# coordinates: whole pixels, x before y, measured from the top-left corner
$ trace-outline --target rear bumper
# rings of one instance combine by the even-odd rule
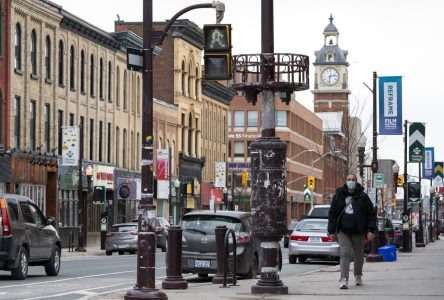
[[[16,260],[18,252],[18,248],[12,236],[10,237],[4,237],[0,238],[1,239],[0,246],[0,269],[7,270],[16,267],[18,263]]]
[[[303,245],[302,243],[294,242],[290,241],[289,248],[289,255],[299,255],[309,257],[340,257],[340,249],[339,244],[335,243],[328,245]]]
[[[114,251],[112,252],[119,251],[136,251],[137,249],[137,239],[135,242],[132,240],[128,242],[116,243],[111,242],[107,241],[105,245],[105,250],[108,251]]]

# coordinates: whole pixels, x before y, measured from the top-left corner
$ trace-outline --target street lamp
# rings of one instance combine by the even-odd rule
[[[398,164],[395,162],[392,167],[393,176],[394,182],[394,192],[396,196],[397,190],[397,182],[400,168]]]
[[[228,191],[227,187],[224,186],[222,191],[223,193],[223,201],[225,205],[225,210],[229,210],[228,205]]]
[[[91,193],[91,186],[93,173],[93,169],[90,164],[89,164],[87,168],[85,169],[85,173],[87,177],[88,191],[88,193]]]
[[[176,193],[176,199],[175,203],[176,209],[177,211],[177,207],[180,207],[180,181],[181,180],[177,179],[174,181],[174,185]],[[173,212],[172,214],[174,215],[174,222],[170,224],[178,224],[178,222],[176,220],[177,213]]]

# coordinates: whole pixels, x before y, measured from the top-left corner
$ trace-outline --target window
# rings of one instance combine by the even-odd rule
[[[193,131],[192,126],[193,122],[193,118],[191,113],[189,113],[189,118],[188,122],[189,126],[188,131],[188,155],[192,156],[192,135]]]
[[[73,45],[71,45],[70,52],[70,89],[73,90],[75,89],[75,50]]]
[[[98,146],[99,154],[99,161],[102,161],[103,157],[102,155],[103,147],[103,121],[99,121],[99,142]]]
[[[245,151],[244,146],[244,142],[242,141],[235,141],[234,144],[234,155],[235,159],[237,157],[244,158],[244,153]]]
[[[111,163],[111,139],[112,135],[111,128],[111,123],[108,123],[107,130],[107,162],[110,163]]]
[[[36,102],[32,100],[30,103],[30,146],[31,150],[36,150]]]
[[[136,162],[139,162],[140,160],[139,150],[140,148],[140,135],[141,134],[137,133],[136,138],[136,142],[137,148],[135,149],[136,153]],[[139,170],[139,164],[136,164],[136,170]],[[172,166],[174,166],[174,163],[172,159]],[[174,170],[174,167],[171,169]],[[174,174],[174,172],[171,173]]]
[[[232,149],[232,145],[231,142],[228,142],[228,156],[231,160]]]
[[[50,80],[51,78],[51,41],[49,36],[47,36],[45,42],[45,78],[46,80]]]
[[[127,110],[127,70],[124,71],[123,82],[123,109],[126,110]]]
[[[21,209],[24,220],[27,223],[35,224],[35,221],[32,213],[28,205],[28,203],[24,202],[20,202],[19,204]]]
[[[196,73],[195,82],[195,98],[198,99],[199,97],[199,93],[198,95],[199,89],[199,82],[198,77],[199,71],[198,73],[198,68],[196,68],[196,72],[195,75]]]
[[[50,106],[49,104],[45,104],[44,113],[44,137],[45,141],[44,143],[46,151],[47,152],[49,153],[51,151],[50,144],[50,125],[51,127],[50,118]]]
[[[91,53],[90,60],[90,96],[93,97],[94,97],[94,70],[94,57]]]
[[[59,71],[58,78],[58,84],[62,86],[64,85],[64,44],[62,40],[60,40],[59,43],[59,50],[58,48],[59,54],[59,59],[58,66]]]
[[[86,153],[85,152],[85,142],[84,144],[85,136],[84,134],[85,130],[85,120],[83,116],[80,116],[80,136],[81,134],[82,154]]]
[[[141,110],[140,104],[141,102],[141,97],[140,82],[140,78],[141,77],[137,76],[137,89],[136,93],[137,97],[136,96],[137,100],[137,113],[140,114]]]
[[[185,95],[185,82],[186,82],[185,80],[186,76],[185,67],[185,63],[183,60],[182,65],[182,78],[181,82],[182,88],[182,95]]]
[[[103,64],[103,60],[104,59],[100,58],[99,65],[99,95],[100,99],[104,99],[103,90],[103,68],[104,68]]]
[[[228,126],[228,130],[231,131],[232,122],[231,117],[232,116],[231,111],[228,111],[227,114],[227,118],[228,122],[227,120]]]
[[[127,130],[125,129],[123,129],[123,135],[122,144],[123,148],[122,155],[123,168],[127,168],[127,156],[126,158],[127,152]]]
[[[285,111],[276,111],[275,114],[275,118],[276,126],[279,127],[287,127],[287,112]]]
[[[81,93],[85,93],[85,57],[84,50],[81,51],[80,60],[80,87]]]
[[[116,157],[115,161],[116,166],[119,166],[119,161],[120,145],[120,141],[119,134],[120,136],[120,131],[119,127],[116,127],[116,133],[115,140],[116,138],[115,149]]]
[[[239,127],[243,128],[245,125],[245,116],[244,111],[235,111],[234,114],[234,127]]]
[[[32,30],[31,35],[31,74],[33,75],[37,75],[37,36],[35,30]]]
[[[120,71],[119,67],[117,67],[116,72],[116,106],[119,107],[120,107]]]
[[[58,154],[61,155],[62,155],[63,136],[63,129],[64,123],[63,121],[64,113],[62,110],[58,110]]]
[[[108,102],[111,103],[112,101],[112,68],[111,61],[109,61],[108,66]]]
[[[188,73],[189,77],[188,75],[188,97],[191,98],[192,98],[192,91],[191,89],[192,85],[192,81],[191,70],[192,72],[191,64],[189,64]]]
[[[74,126],[74,115],[75,114],[71,113],[69,115],[69,126]]]
[[[92,160],[94,159],[94,154],[93,156],[94,150],[94,119],[90,119],[90,141],[89,139],[90,145],[89,144],[90,150],[90,152],[89,159]]]
[[[181,144],[181,149],[184,153],[185,149],[185,140],[186,132],[187,128],[185,122],[185,118],[186,118],[184,113],[182,113],[181,118],[182,131],[181,140],[182,146]]]
[[[42,214],[37,207],[38,206],[32,205],[34,204],[29,203],[29,208],[34,218],[35,222],[35,224],[40,225],[46,225],[43,217]]]
[[[19,23],[16,24],[15,35],[15,69],[20,70],[22,69],[21,63],[22,65],[21,52],[21,47],[22,43],[21,36],[21,27]]]
[[[15,146],[16,148],[20,148],[20,142],[21,122],[21,100],[19,96],[16,96],[15,98],[14,117],[14,138]]]
[[[131,131],[130,138],[130,151],[129,151],[131,159],[131,163],[130,168],[133,169],[135,168],[135,161],[134,144],[134,135],[133,131]]]
[[[247,126],[250,127],[258,127],[258,111],[248,111],[247,114],[248,117],[247,122]]]

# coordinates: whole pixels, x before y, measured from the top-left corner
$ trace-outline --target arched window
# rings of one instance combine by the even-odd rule
[[[45,44],[45,79],[50,80],[51,78],[51,41],[49,35],[46,37]]]
[[[136,152],[136,161],[139,162],[140,160],[140,133],[137,133],[137,137],[136,141],[137,147],[135,150]],[[136,170],[140,170],[140,164],[136,164]]]
[[[91,54],[90,59],[90,96],[94,96],[94,88],[95,84],[94,82],[95,78],[94,73],[95,73],[94,60],[94,56],[95,55]]]
[[[108,102],[111,103],[112,101],[112,66],[111,61],[109,61],[108,66]]]
[[[123,168],[127,168],[127,130],[125,129],[123,129],[122,150],[122,162],[123,162],[122,166]]]
[[[103,70],[104,66],[103,65],[103,60],[104,59],[100,58],[99,67],[99,95],[100,99],[104,99],[103,90]]]
[[[199,99],[199,72],[197,67],[196,66],[195,79],[195,99]]]
[[[131,166],[130,168],[134,170],[135,166],[135,161],[134,144],[134,135],[133,131],[131,131],[130,138],[130,152],[131,162]]]
[[[75,52],[74,45],[71,45],[70,50],[70,89],[73,90],[75,89]]]
[[[182,82],[181,80],[182,88],[182,95],[185,95],[185,80],[186,76],[185,67],[185,63],[183,60],[182,65]]]
[[[132,101],[131,105],[132,105],[131,109],[132,113],[134,113],[136,112],[136,108],[137,98],[135,97],[136,93],[136,81],[134,72],[131,76],[131,95]]]
[[[19,23],[16,24],[15,35],[15,69],[20,70],[22,69],[21,63],[22,65],[21,54],[21,47],[22,43],[21,36],[21,27]]]
[[[31,74],[33,75],[37,75],[37,36],[35,30],[32,30],[31,35]]]
[[[59,85],[64,85],[64,44],[62,40],[59,41],[58,58],[59,58],[58,65],[58,81]]]
[[[193,149],[192,145],[192,141],[193,123],[193,117],[191,111],[189,114],[188,126],[189,124],[188,135],[188,155],[191,156],[192,156],[192,149]]]
[[[116,72],[116,106],[119,107],[120,107],[120,70],[118,66],[117,65]]]
[[[127,70],[124,71],[123,84],[123,109],[126,110],[127,110]]]
[[[191,74],[192,70],[191,63],[189,64],[188,73],[188,97],[191,98],[192,98],[192,89],[191,91],[192,85],[192,78]]]
[[[119,163],[120,145],[120,131],[119,127],[116,127],[116,135],[115,139],[116,143],[116,152],[115,150],[116,156],[115,160],[116,162],[116,166],[120,166]]]
[[[80,60],[80,87],[81,93],[85,93],[85,55],[84,50],[81,51]]]
[[[140,105],[141,101],[140,96],[141,96],[140,87],[140,78],[141,77],[137,76],[137,89],[136,93],[137,97],[136,95],[137,101],[137,113],[140,114]]]

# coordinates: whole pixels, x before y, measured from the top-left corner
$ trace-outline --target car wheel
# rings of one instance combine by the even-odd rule
[[[109,256],[113,255],[112,254],[112,251],[106,251],[106,255]]]
[[[206,273],[198,273],[198,277],[201,278],[207,278],[208,276],[208,274]]]
[[[124,255],[124,251],[118,251],[119,256],[120,255]]]
[[[20,246],[19,250],[18,261],[19,259],[17,268],[11,270],[11,275],[14,280],[23,280],[27,277],[28,269],[28,255],[26,249]]]
[[[295,264],[297,260],[297,256],[293,255],[289,255],[289,263],[291,264]]]
[[[298,258],[299,263],[305,263],[307,260],[307,258],[305,257],[298,257]]]
[[[53,251],[50,260],[44,265],[47,276],[57,276],[59,272],[60,268],[61,258],[60,256],[61,252],[60,248],[57,246],[56,245],[53,249]]]
[[[255,279],[257,277],[258,269],[258,259],[256,255],[255,254],[252,260],[250,268],[248,272],[244,277],[246,278],[244,279]]]

